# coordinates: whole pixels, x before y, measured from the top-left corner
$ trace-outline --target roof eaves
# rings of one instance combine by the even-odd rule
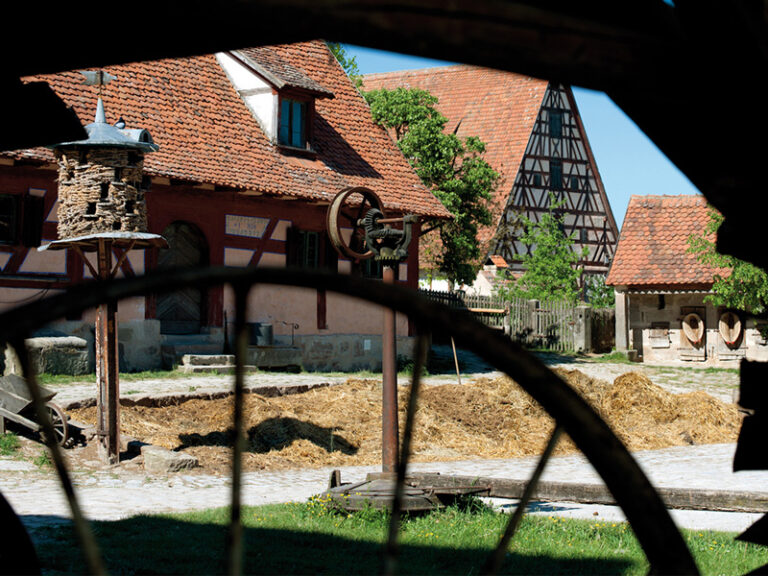
[[[701,285],[681,286],[670,285],[666,286],[648,286],[628,287],[625,292],[629,294],[642,295],[673,294],[712,294],[712,289],[711,285]]]
[[[251,56],[240,51],[231,51],[227,53],[233,57],[262,78],[279,91],[288,88],[298,89],[309,93],[319,98],[335,98],[334,94],[306,75],[292,67],[295,73],[299,74],[305,79],[304,83],[293,82],[274,73],[264,66]]]

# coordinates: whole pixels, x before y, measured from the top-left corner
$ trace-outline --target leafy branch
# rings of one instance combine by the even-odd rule
[[[716,247],[715,238],[724,218],[711,204],[708,208],[709,220],[702,234],[689,235],[687,252],[695,255],[699,263],[723,271],[714,273],[714,281],[711,294],[706,296],[704,300],[714,305],[739,310],[755,315],[764,314],[768,309],[768,276],[765,271],[750,263],[738,259],[730,255],[719,253]]]

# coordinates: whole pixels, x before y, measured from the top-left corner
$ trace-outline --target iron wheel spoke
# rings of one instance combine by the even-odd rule
[[[232,575],[242,574],[243,550],[242,538],[243,534],[241,515],[242,500],[241,496],[242,476],[242,456],[247,441],[244,432],[244,372],[245,358],[247,354],[248,338],[246,321],[247,301],[250,285],[236,282],[233,286],[235,293],[235,376],[234,381],[233,444],[232,485],[230,518],[228,538],[228,573]]]
[[[527,507],[534,493],[539,481],[560,437],[562,430],[557,423],[531,477],[526,486],[515,510],[508,522],[504,532],[497,546],[486,562],[481,574],[494,574],[498,572],[504,560],[509,543],[513,537],[521,521]]]
[[[392,507],[384,558],[384,574],[391,575],[396,573],[399,555],[398,540],[401,513],[408,462],[411,452],[410,448],[412,440],[415,417],[421,386],[421,374],[426,363],[428,338],[421,334],[417,339],[414,355],[414,372],[412,378],[401,445],[401,451],[396,472],[396,484],[391,507]]]

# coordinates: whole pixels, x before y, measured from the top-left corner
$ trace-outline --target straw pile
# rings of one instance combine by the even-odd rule
[[[381,385],[379,381],[350,379],[346,384],[316,389],[297,395],[269,398],[248,394],[245,407],[249,443],[244,460],[245,469],[268,469],[381,463]],[[425,386],[419,402],[413,448],[414,460],[427,461],[510,457],[540,454],[554,423],[522,389],[507,378],[475,380],[463,385]],[[736,440],[741,418],[735,406],[725,404],[703,392],[676,395],[661,389],[640,373],[626,373],[612,384],[590,378],[577,371],[564,371],[559,373],[596,409],[632,451],[698,443],[732,442]],[[202,471],[228,473],[231,437],[232,400],[189,400],[178,405],[159,407],[122,407],[121,418],[123,432],[142,441],[195,455],[200,461]],[[95,408],[70,411],[73,418],[87,422],[95,420]],[[409,389],[400,389],[400,411],[403,418]],[[560,443],[558,453],[572,452],[575,448],[569,440]]]

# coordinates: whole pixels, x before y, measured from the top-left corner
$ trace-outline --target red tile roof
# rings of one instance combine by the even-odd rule
[[[518,171],[548,85],[547,81],[517,74],[474,66],[457,65],[435,68],[365,75],[363,89],[367,91],[384,88],[408,87],[424,89],[439,99],[437,107],[448,120],[445,131],[454,132],[463,137],[476,136],[486,144],[485,159],[501,176],[494,200],[494,225],[481,231],[481,238],[486,241],[495,231]]]
[[[241,49],[234,53],[257,69],[261,76],[278,89],[289,88],[297,88],[311,92],[323,97],[330,97],[334,95],[324,87],[288,62],[279,51],[270,46],[260,46],[260,47]]]
[[[700,264],[695,255],[688,253],[688,239],[691,234],[702,234],[710,218],[706,200],[703,196],[682,195],[678,196],[632,196],[624,220],[615,256],[607,278],[608,285],[653,289],[668,287],[672,289],[708,288],[712,286],[714,274],[728,274],[727,270],[718,269]]]
[[[499,255],[490,255],[488,259],[490,263],[498,268],[507,268],[508,264],[504,258]]]
[[[318,152],[315,158],[303,158],[283,154],[267,137],[249,109],[236,91],[213,55],[127,64],[104,69],[118,78],[104,88],[103,96],[108,122],[114,122],[122,115],[129,128],[147,128],[160,149],[146,157],[145,170],[151,175],[311,200],[329,201],[339,191],[348,186],[367,186],[374,190],[389,208],[426,216],[447,217],[448,213],[439,201],[425,188],[384,130],[373,123],[368,107],[322,40],[257,49],[253,54],[261,54],[264,67],[282,61],[284,77],[292,77],[293,84],[313,81],[312,89],[322,88],[335,96],[316,100],[313,146]],[[76,71],[34,78],[46,80],[68,105],[72,105],[85,125],[93,121],[96,104],[96,88],[83,85],[83,77]],[[52,162],[54,156],[46,148],[11,152],[5,155]],[[272,58],[264,65],[267,49]]]

